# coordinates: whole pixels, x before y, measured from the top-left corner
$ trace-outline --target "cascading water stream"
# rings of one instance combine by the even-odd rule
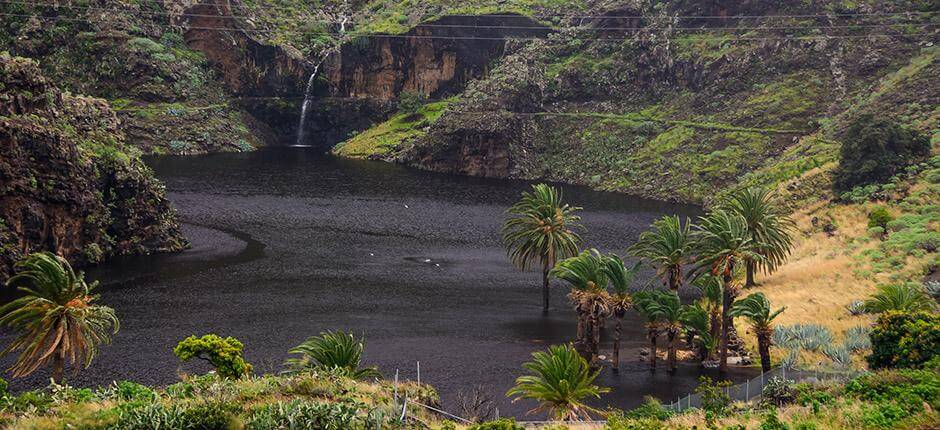
[[[304,95],[304,99],[302,103],[301,114],[297,132],[296,145],[303,145],[305,136],[304,135],[307,111],[310,103],[312,89],[319,69],[320,63],[317,63],[314,68],[313,72],[311,74],[306,87]]]

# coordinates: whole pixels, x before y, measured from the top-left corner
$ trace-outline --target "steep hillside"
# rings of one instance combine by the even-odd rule
[[[37,62],[0,53],[0,243],[0,279],[5,279],[11,272],[12,264],[29,252],[44,250],[53,251],[79,263],[99,262],[110,256],[179,250],[187,245],[162,187],[140,159],[138,150],[126,144],[117,116],[105,100],[63,93],[42,75]]]

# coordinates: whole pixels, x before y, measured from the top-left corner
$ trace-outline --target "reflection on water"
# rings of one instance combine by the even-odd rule
[[[147,160],[167,186],[170,199],[177,208],[193,248],[183,253],[117,260],[89,272],[106,283],[101,301],[115,308],[122,321],[122,330],[89,369],[72,382],[78,385],[105,384],[112,380],[130,379],[153,384],[173,383],[180,371],[197,372],[205,368],[178,365],[171,348],[188,335],[212,332],[241,339],[246,344],[246,357],[260,372],[278,372],[290,348],[309,336],[331,329],[347,330],[366,336],[365,363],[378,365],[388,376],[398,369],[403,378],[414,377],[416,362],[421,361],[422,379],[439,388],[445,405],[452,408],[455,395],[476,385],[487,386],[504,414],[522,414],[533,405],[523,402],[511,404],[503,397],[532,351],[570,340],[575,330],[574,315],[567,304],[563,285],[553,287],[553,310],[547,318],[540,313],[539,275],[513,270],[500,244],[498,230],[506,209],[530,184],[526,182],[441,175],[378,162],[336,159],[318,153],[315,149],[281,147],[240,154],[151,158]],[[565,185],[566,200],[584,208],[585,243],[606,251],[622,252],[651,221],[663,214],[695,215],[698,209]],[[634,315],[626,316],[621,375],[604,372],[598,382],[614,389],[598,403],[624,407],[637,405],[647,393],[669,400],[693,390],[701,370],[695,365],[683,365],[676,374],[650,373],[636,357],[645,343],[641,321]],[[46,375],[39,374],[13,383],[15,389],[45,385]]]

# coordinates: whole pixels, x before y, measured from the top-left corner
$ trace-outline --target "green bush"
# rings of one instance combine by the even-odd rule
[[[888,228],[888,224],[892,221],[894,221],[894,216],[890,214],[886,208],[882,206],[876,206],[868,215],[868,228],[880,227],[885,232]]]
[[[516,423],[514,419],[500,419],[491,421],[470,426],[468,430],[526,430],[522,426]]]
[[[896,402],[900,404],[910,413],[918,412],[923,410],[923,404],[927,403],[934,409],[940,408],[940,374],[932,370],[902,369],[895,370],[884,370],[862,375],[850,381],[845,388],[846,393],[870,402]]]
[[[287,402],[280,402],[264,405],[254,410],[246,425],[246,430],[262,430],[282,428],[333,430],[351,430],[364,428],[363,424],[357,417],[357,407],[348,405],[336,403],[315,403],[298,400]]]
[[[940,315],[924,312],[905,313],[892,311],[880,315],[870,335],[872,347],[872,353],[865,358],[872,369],[902,367],[920,367],[936,356],[940,350]]]
[[[723,416],[727,412],[731,402],[731,397],[725,392],[726,388],[731,386],[731,381],[726,381],[714,382],[707,376],[700,377],[700,385],[695,389],[695,393],[702,394],[702,409],[709,413],[719,416]]]
[[[782,422],[777,415],[776,408],[770,408],[766,414],[764,419],[759,426],[759,430],[789,430],[789,426]]]
[[[665,423],[662,421],[655,418],[629,418],[621,415],[608,417],[608,420],[604,428],[606,430],[659,430],[665,428]]]
[[[637,419],[644,418],[653,418],[659,420],[665,420],[674,415],[674,411],[665,408],[659,400],[650,396],[646,396],[642,405],[623,414],[624,417]]]
[[[193,358],[197,358],[207,361],[213,365],[220,376],[227,378],[238,378],[250,374],[252,366],[243,359],[242,352],[244,347],[242,343],[232,337],[223,338],[212,333],[201,337],[191,336],[180,342],[174,349],[174,354],[181,360],[185,362]]]
[[[768,404],[779,406],[790,404],[796,400],[797,392],[793,385],[787,380],[777,377],[772,377],[765,385],[762,391],[762,401]]]
[[[903,128],[887,120],[870,115],[861,115],[848,128],[841,147],[839,165],[834,173],[833,184],[836,191],[843,193],[861,185],[884,182],[893,176],[904,171],[905,167],[927,157],[930,151],[930,141],[927,137],[907,128]]]

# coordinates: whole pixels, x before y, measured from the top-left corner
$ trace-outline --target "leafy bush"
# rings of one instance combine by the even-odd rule
[[[913,415],[921,413],[925,410],[925,403],[935,410],[940,404],[940,375],[933,371],[904,369],[881,371],[861,376],[849,382],[844,389],[846,393],[870,402],[861,411],[861,420],[867,427],[886,428],[898,427],[900,422]]]
[[[928,156],[930,151],[930,142],[928,138],[912,130],[901,127],[884,119],[869,114],[861,116],[850,125],[844,137],[840,155],[839,165],[834,173],[833,184],[836,190],[841,193],[861,185],[884,182],[898,173],[902,172],[905,167]]]
[[[918,367],[934,358],[940,351],[940,315],[923,312],[910,313],[894,312],[888,312],[881,315],[870,335],[872,347],[872,353],[867,358],[868,364],[872,369],[895,367]]]
[[[287,402],[280,402],[264,405],[254,410],[246,425],[247,430],[263,430],[280,428],[299,429],[342,430],[365,428],[362,422],[357,418],[356,407],[344,404],[334,403],[314,403],[298,400]]]
[[[878,206],[868,214],[868,228],[880,227],[885,232],[888,228],[888,224],[895,220],[894,216],[890,214],[886,208],[882,206]]]
[[[212,430],[226,430],[232,427],[239,409],[238,405],[225,402],[206,402],[196,404],[183,410],[182,415],[184,421],[187,429]]]
[[[778,418],[776,408],[770,408],[767,412],[764,419],[759,426],[759,430],[789,430],[789,427]]]
[[[608,419],[604,429],[607,430],[659,430],[665,428],[665,424],[663,421],[653,418],[629,418],[622,415],[611,415]]]
[[[695,389],[695,393],[702,394],[702,409],[709,413],[719,416],[725,415],[731,403],[731,398],[726,392],[727,387],[732,386],[731,381],[726,381],[714,382],[707,376],[700,377],[700,385]]]
[[[423,93],[415,91],[402,91],[399,96],[398,105],[399,112],[410,114],[414,114],[418,112],[422,106],[426,105],[427,99]]]
[[[500,419],[491,421],[470,426],[468,430],[525,430],[524,427],[516,423],[514,419]]]
[[[768,380],[762,391],[762,401],[769,404],[780,406],[790,404],[796,400],[797,392],[793,385],[787,380],[775,376]]]
[[[642,405],[623,414],[624,418],[632,418],[636,419],[643,418],[653,418],[657,420],[665,420],[674,415],[674,411],[665,408],[659,400],[650,396],[646,396]]]
[[[243,359],[242,352],[244,347],[242,343],[232,337],[223,338],[214,334],[209,334],[201,337],[191,336],[180,342],[174,349],[174,353],[180,360],[185,361],[195,358],[207,361],[213,365],[220,376],[228,378],[238,378],[250,374],[252,366]]]

